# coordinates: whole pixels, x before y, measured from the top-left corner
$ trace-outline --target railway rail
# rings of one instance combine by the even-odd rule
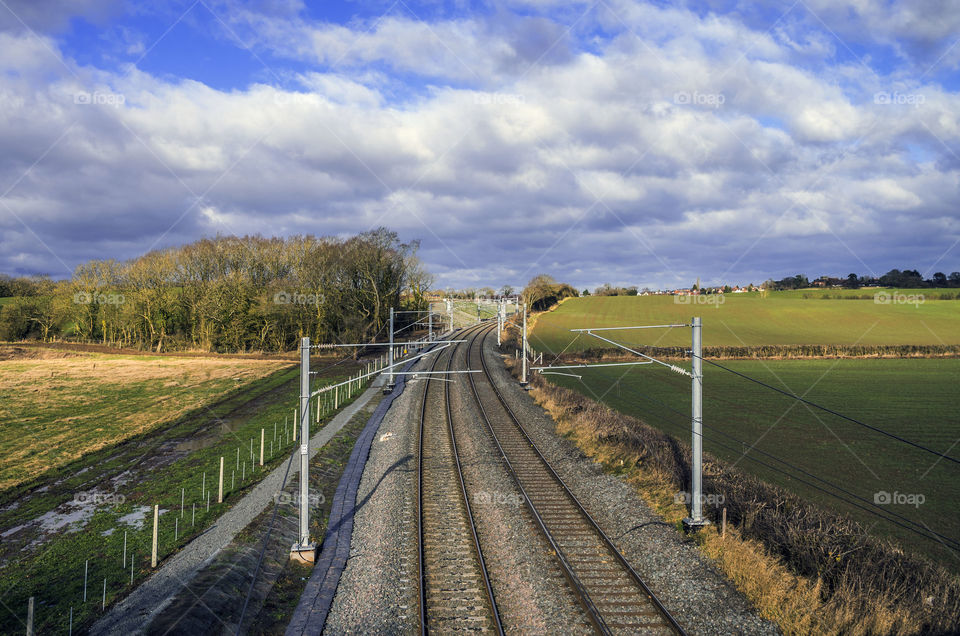
[[[472,331],[467,347],[466,360],[469,369],[477,359],[483,373],[478,380],[468,373],[469,383],[485,424],[539,529],[550,545],[563,572],[581,605],[598,633],[686,634],[684,630],[635,571],[550,465],[525,430],[493,380],[483,354],[484,341],[494,331],[490,327]]]
[[[420,412],[417,492],[419,546],[420,624],[421,632],[482,631],[503,634],[503,629],[497,609],[465,485],[452,418],[449,381],[427,375]],[[429,370],[435,371],[444,356],[447,360],[446,369],[450,370],[453,363],[453,348],[437,356]]]
[[[475,401],[482,423],[499,453],[506,469],[522,495],[531,518],[555,558],[555,562],[596,633],[667,634],[686,635],[684,631],[572,493],[529,436],[494,381],[482,350],[495,326],[484,323],[462,330],[467,341],[436,356],[424,378],[418,438],[417,514],[418,528],[420,631],[478,631],[504,633],[460,461],[450,396],[452,381],[434,373],[438,370],[453,370],[455,354],[459,346],[465,347],[466,369],[483,372],[467,374],[470,398]]]

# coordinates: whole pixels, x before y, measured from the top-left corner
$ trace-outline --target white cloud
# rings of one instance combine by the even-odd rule
[[[4,200],[67,263],[103,256],[106,242],[121,258],[155,246],[215,233],[348,233],[383,224],[424,240],[423,254],[444,284],[472,280],[495,264],[500,277],[528,276],[557,264],[560,279],[576,265],[579,286],[646,276],[665,285],[687,284],[699,273],[730,268],[747,276],[792,259],[791,267],[859,269],[832,236],[841,235],[864,260],[887,262],[897,240],[918,240],[932,226],[946,246],[958,235],[955,210],[960,142],[958,94],[915,82],[892,89],[923,92],[923,105],[875,105],[872,95],[886,83],[878,74],[812,71],[793,58],[828,49],[819,38],[786,41],[732,20],[677,10],[615,4],[620,16],[600,15],[598,22],[634,26],[639,36],[621,33],[589,51],[552,58],[549,65],[526,66],[547,48],[556,30],[528,20],[485,23],[478,18],[440,21],[427,27],[398,17],[354,27],[309,25],[262,15],[272,47],[283,33],[297,56],[306,35],[315,46],[306,53],[334,67],[300,72],[296,89],[258,84],[226,92],[195,81],[168,80],[135,70],[124,76],[59,60],[55,42],[0,33],[0,68],[17,70],[0,76],[0,132],[0,193],[28,173]],[[0,205],[0,270],[59,269],[59,263]],[[390,69],[444,79],[400,101],[390,98],[395,78]],[[539,47],[520,53],[512,37],[536,28],[545,34]],[[123,96],[123,104],[75,103],[77,93]],[[918,145],[934,159],[921,165],[909,156]],[[767,232],[766,240],[749,252],[757,237]]]

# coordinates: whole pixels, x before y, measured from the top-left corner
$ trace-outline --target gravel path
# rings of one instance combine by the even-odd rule
[[[209,563],[218,552],[232,541],[236,534],[253,521],[274,499],[274,494],[279,491],[286,468],[286,462],[275,469],[229,510],[205,533],[199,536],[170,558],[164,561],[155,573],[93,625],[90,634],[140,634],[153,618],[169,604],[176,594],[184,590],[200,568]],[[335,416],[333,420],[311,438],[310,449],[311,458],[372,398],[379,393],[380,388],[370,387],[351,404]],[[293,461],[287,482],[299,474],[299,461]]]

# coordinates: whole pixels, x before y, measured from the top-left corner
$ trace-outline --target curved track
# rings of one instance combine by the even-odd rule
[[[418,466],[418,508],[420,607],[420,632],[480,631],[503,633],[464,482],[454,430],[449,396],[451,380],[447,377],[426,375],[420,415]],[[446,371],[451,369],[455,345],[436,356],[430,370],[437,371],[442,358],[446,356]]]
[[[493,330],[481,328],[471,334],[467,350],[467,367],[471,369],[478,359],[483,374],[468,374],[470,386],[487,427],[540,530],[552,548],[563,572],[598,633],[685,634],[684,630],[669,613],[566,486],[527,434],[493,381],[483,355],[483,343]]]

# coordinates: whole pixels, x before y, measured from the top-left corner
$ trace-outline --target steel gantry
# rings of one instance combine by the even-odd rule
[[[352,383],[360,383],[366,378],[387,372],[390,385],[383,391],[388,394],[394,387],[394,375],[422,375],[429,372],[395,371],[395,368],[444,349],[454,344],[467,341],[452,339],[434,340],[432,330],[432,309],[425,311],[408,311],[398,312],[391,307],[389,321],[389,343],[336,343],[311,345],[309,337],[302,337],[300,347],[300,394],[298,411],[300,427],[300,480],[298,541],[291,547],[291,556],[300,561],[312,563],[315,558],[317,545],[309,539],[309,498],[310,400],[314,397]],[[388,346],[388,364],[338,383],[325,386],[315,391],[311,391],[310,378],[313,374],[310,370],[310,349],[323,349]],[[428,313],[428,341],[407,341],[402,344],[419,349],[429,344],[438,345],[430,350],[399,362],[395,361],[396,345],[394,339],[394,320],[397,313]],[[404,327],[401,331],[422,321],[422,319]],[[452,307],[450,311],[452,334]]]
[[[587,335],[629,352],[644,359],[636,362],[584,364],[536,367],[532,369],[542,374],[573,375],[555,371],[580,368],[626,366],[657,364],[677,373],[691,378],[691,482],[690,517],[684,519],[683,524],[687,530],[693,530],[711,523],[702,514],[703,495],[702,490],[702,394],[703,385],[702,364],[702,325],[700,317],[693,317],[691,323],[618,327],[601,327],[570,329],[571,332]],[[673,328],[691,327],[691,370],[662,361],[601,335],[596,332]],[[524,382],[526,379],[526,365],[524,364]]]

